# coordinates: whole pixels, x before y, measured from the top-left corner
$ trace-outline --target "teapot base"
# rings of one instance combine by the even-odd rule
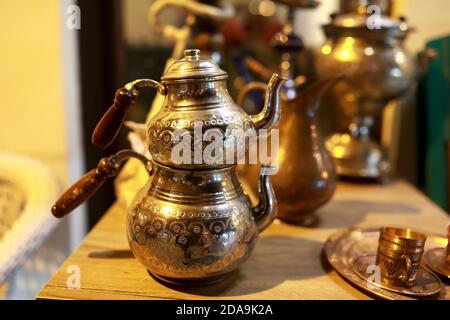
[[[216,284],[221,282],[228,278],[231,272],[217,276],[202,278],[184,278],[186,279],[178,278],[173,278],[160,275],[154,273],[147,269],[148,272],[155,280],[164,284],[187,287],[192,287],[207,286]]]

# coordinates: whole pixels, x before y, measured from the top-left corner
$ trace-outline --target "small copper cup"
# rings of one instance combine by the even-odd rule
[[[420,233],[407,229],[386,227],[380,229],[379,243],[376,260],[376,263],[380,269],[382,279],[390,285],[411,287],[415,284],[418,271],[419,271],[422,258],[424,251],[426,236]]]

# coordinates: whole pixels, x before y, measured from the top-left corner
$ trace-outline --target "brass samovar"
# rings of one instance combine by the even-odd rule
[[[390,166],[388,159],[388,151],[380,145],[382,111],[388,102],[401,96],[411,87],[414,77],[414,64],[403,45],[410,29],[404,18],[395,20],[389,16],[392,2],[384,0],[341,0],[340,12],[331,16],[331,22],[323,27],[327,39],[317,59],[318,75],[327,76],[339,73],[347,76],[335,86],[330,96],[331,103],[339,113],[340,122],[335,124],[335,132],[326,140],[326,145],[335,161],[337,173],[342,176],[357,178],[383,178],[389,174]],[[328,111],[327,121],[333,118]]]

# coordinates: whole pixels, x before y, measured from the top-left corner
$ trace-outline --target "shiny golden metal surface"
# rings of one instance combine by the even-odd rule
[[[426,240],[426,236],[413,230],[387,227],[380,228],[380,235],[378,248],[376,258],[376,264],[380,269],[382,279],[384,283],[395,286],[402,286],[411,287],[415,285],[416,279],[420,268]]]
[[[371,132],[374,128],[378,128],[383,109],[390,100],[397,98],[407,91],[414,79],[414,64],[412,59],[404,48],[403,43],[410,29],[404,20],[394,20],[386,15],[382,15],[375,26],[367,10],[369,3],[365,1],[343,1],[340,13],[332,17],[332,21],[323,27],[327,39],[317,57],[317,67],[319,75],[328,76],[340,73],[347,75],[344,79],[334,87],[330,96],[330,103],[340,112],[340,121],[337,125],[335,134],[328,138],[326,144],[336,163],[338,173],[345,176],[371,178],[379,178],[390,172],[386,152]]]
[[[345,279],[360,289],[380,298],[395,300],[406,300],[418,298],[401,294],[375,286],[362,278],[353,270],[353,262],[359,257],[372,254],[375,255],[378,247],[378,242],[380,235],[379,228],[355,228],[338,231],[329,237],[324,246],[324,250],[325,256],[329,264]],[[427,241],[425,246],[425,250],[429,250],[438,247],[442,247],[442,243],[447,239],[437,236],[431,235],[427,235]],[[450,286],[443,286],[439,294],[431,297],[437,299],[450,300]]]
[[[114,103],[99,123],[92,140],[102,146],[108,146],[122,125],[124,116],[135,100],[142,88],[153,87],[166,97],[158,113],[148,121],[146,131],[148,149],[150,156],[148,169],[149,179],[145,186],[134,198],[128,212],[126,222],[129,245],[135,257],[157,278],[169,282],[189,285],[209,283],[219,281],[245,261],[253,250],[258,234],[270,225],[277,213],[277,203],[271,183],[269,168],[263,167],[259,175],[259,189],[260,201],[253,207],[249,198],[242,188],[236,174],[237,161],[245,156],[248,146],[239,144],[240,136],[254,134],[258,128],[270,129],[278,123],[280,115],[279,95],[283,78],[273,75],[267,87],[265,107],[258,115],[250,116],[234,103],[227,90],[226,83],[227,74],[212,61],[201,57],[199,50],[186,50],[184,58],[177,61],[168,69],[159,82],[147,79],[136,80],[117,91]],[[204,156],[211,147],[203,138],[211,132],[221,134],[222,144],[219,150],[215,149],[215,159],[203,158],[197,159],[197,155]],[[179,162],[172,151],[177,147],[184,146],[183,151],[189,155]],[[76,198],[87,195],[70,193],[72,203],[79,203]],[[89,187],[90,196],[95,188]]]

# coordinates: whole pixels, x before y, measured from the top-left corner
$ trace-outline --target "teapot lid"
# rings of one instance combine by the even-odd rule
[[[228,76],[226,72],[219,67],[216,63],[211,60],[200,57],[200,50],[195,49],[184,50],[184,58],[176,61],[170,66],[161,78],[161,83],[166,83],[179,80],[187,80],[203,78],[226,79]]]

